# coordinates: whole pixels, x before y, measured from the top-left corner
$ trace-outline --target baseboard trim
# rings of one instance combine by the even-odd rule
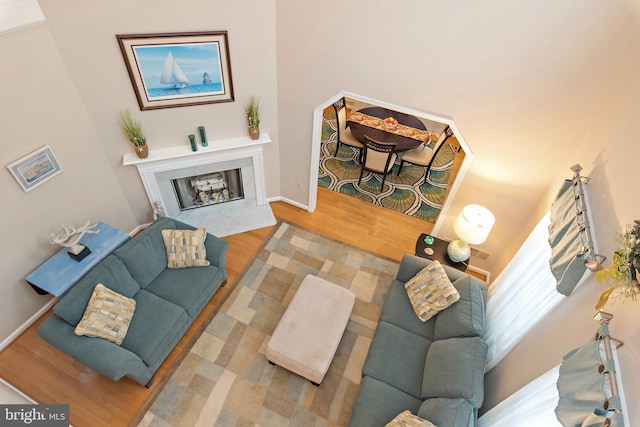
[[[470,270],[471,270],[484,275],[486,278],[486,282],[489,283],[490,283],[490,272],[486,270],[476,267],[472,265],[468,265],[467,269]]]
[[[45,313],[58,301],[57,298],[53,298],[42,307],[21,325],[11,334],[0,343],[0,351],[6,347],[34,323]]]
[[[304,210],[309,211],[309,207],[308,206],[290,199],[281,196],[277,196],[277,197],[268,198],[267,200],[269,203],[274,202],[281,201],[286,203]]]
[[[12,392],[18,395],[22,398],[33,404],[39,404],[35,400],[30,397],[2,378],[0,378],[0,384],[4,385],[5,386]]]
[[[10,344],[27,329],[33,324],[53,306],[58,300],[57,298],[53,298],[42,307],[29,318],[13,332],[6,338],[0,343],[0,351],[1,351]],[[144,229],[148,227],[152,223],[148,223],[139,225],[132,230],[128,235],[133,236]]]
[[[132,230],[129,234],[132,237],[136,235],[136,234],[150,226],[153,223],[145,223],[147,224],[143,224],[139,225]]]

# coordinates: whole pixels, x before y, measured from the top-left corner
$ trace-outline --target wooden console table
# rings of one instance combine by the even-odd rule
[[[48,260],[27,276],[25,280],[40,294],[51,294],[59,298],[95,265],[120,246],[130,238],[129,234],[98,221],[96,229],[100,232],[96,234],[85,234],[79,242],[91,250],[90,254],[79,262],[72,259],[67,253],[68,248],[63,248]]]

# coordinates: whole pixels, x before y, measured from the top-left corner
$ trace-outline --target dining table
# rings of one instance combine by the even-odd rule
[[[396,143],[395,152],[403,152],[417,148],[421,144],[429,142],[429,133],[424,123],[415,116],[381,107],[366,107],[351,113],[347,120],[347,125],[350,129],[354,137],[364,144],[365,142],[365,135],[372,139],[386,143]],[[384,121],[390,118],[395,119],[394,123],[388,123],[392,120]]]

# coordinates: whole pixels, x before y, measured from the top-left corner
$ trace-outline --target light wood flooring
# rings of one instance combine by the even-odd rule
[[[219,290],[156,374],[154,383],[150,388],[146,388],[126,378],[116,382],[100,375],[45,343],[37,334],[38,321],[0,353],[0,376],[39,403],[59,403],[70,404],[71,422],[75,427],[126,426],[138,421],[137,415],[146,408],[150,399],[161,385],[164,378],[203,325],[206,325],[219,306],[230,286],[242,272],[273,227],[268,227],[231,236],[225,238],[230,244],[227,256],[228,281],[226,286]],[[398,260],[406,253],[413,253],[417,236],[423,232],[430,233],[432,224],[337,193],[319,188],[316,212],[311,213],[283,202],[270,204],[277,219],[284,219],[322,234],[391,258]]]

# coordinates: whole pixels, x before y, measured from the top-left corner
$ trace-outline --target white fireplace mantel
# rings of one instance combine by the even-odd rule
[[[212,141],[206,147],[198,146],[198,151],[192,151],[188,144],[172,147],[150,150],[147,158],[140,158],[134,153],[124,154],[123,166],[136,166],[151,205],[159,201],[168,215],[196,226],[202,226],[220,237],[274,224],[275,220],[266,199],[266,194],[263,158],[263,145],[272,142],[268,134],[262,133],[257,141],[247,137],[243,137]],[[244,200],[232,201],[186,211],[182,211],[178,205],[170,180],[199,173],[220,171],[240,167],[245,194]]]
[[[189,145],[185,143],[184,145],[151,150],[147,158],[140,158],[134,153],[128,153],[123,156],[123,165],[136,165],[183,157],[201,156],[203,154],[222,152],[232,150],[243,149],[255,146],[261,146],[272,141],[267,133],[261,133],[259,139],[253,141],[248,137],[240,137],[222,140],[210,141],[207,147],[198,146],[198,151],[192,151]]]

